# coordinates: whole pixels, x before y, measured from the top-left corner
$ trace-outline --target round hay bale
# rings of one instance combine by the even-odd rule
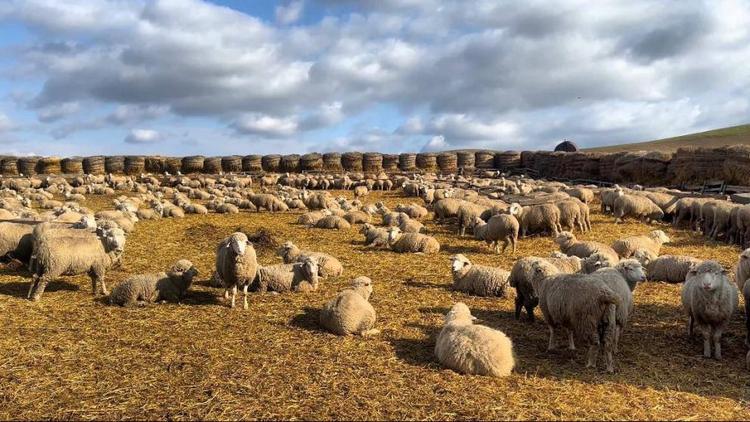
[[[273,154],[271,155],[266,155],[262,157],[262,170],[268,172],[278,172],[280,169],[281,159],[281,155]]]
[[[495,152],[489,151],[477,151],[475,154],[475,167],[478,169],[491,169],[495,168]]]
[[[323,163],[325,171],[340,171],[343,169],[342,164],[342,157],[340,153],[332,152],[323,154]]]
[[[62,174],[61,162],[61,158],[57,157],[44,157],[39,159],[37,166],[37,173],[42,174]]]
[[[399,156],[399,169],[402,171],[412,171],[416,169],[416,155],[418,154],[412,153],[401,153]]]
[[[556,152],[577,152],[579,149],[576,144],[570,141],[563,141],[556,146],[554,150]]]
[[[63,174],[67,174],[76,175],[84,173],[83,168],[83,159],[79,157],[71,157],[69,158],[64,158],[61,162],[61,170]]]
[[[302,171],[319,171],[323,169],[323,158],[321,154],[317,153],[309,153],[304,155],[300,159],[300,163]]]
[[[416,164],[417,168],[425,171],[429,171],[433,172],[437,170],[437,154],[433,153],[419,153],[416,157]]]
[[[382,154],[374,152],[368,152],[363,154],[363,161],[362,159],[363,170],[366,172],[378,172],[382,171],[383,167],[383,158]]]
[[[166,157],[164,160],[164,171],[174,175],[182,171],[182,159],[178,157]]]
[[[203,172],[210,174],[217,174],[223,170],[221,165],[222,161],[221,157],[206,157],[204,160]]]
[[[467,169],[471,169],[475,167],[475,152],[469,151],[457,151],[457,163],[458,167],[466,168]]]
[[[22,157],[18,159],[18,172],[26,176],[35,175],[36,173],[37,166],[39,159],[38,157]]]
[[[85,174],[89,174],[96,175],[105,173],[105,158],[102,156],[92,156],[83,158],[83,168]]]
[[[458,157],[456,153],[450,152],[442,152],[437,157],[437,163],[439,168],[441,172],[446,173],[456,173],[458,166]]]
[[[282,156],[281,163],[281,171],[286,172],[300,172],[300,156],[297,154],[290,154]]]
[[[124,162],[124,172],[129,175],[138,175],[145,172],[145,156],[126,156]]]
[[[536,151],[522,151],[521,154],[521,167],[526,168],[534,168],[535,161],[537,153]],[[496,164],[497,162],[497,157],[500,153],[496,154]]]
[[[105,156],[105,171],[108,173],[124,173],[124,156]]]
[[[232,155],[234,156],[226,156],[221,158],[221,166],[224,172],[230,173],[237,173],[242,172],[242,156]]]
[[[165,158],[160,156],[150,156],[145,158],[145,168],[147,172],[159,174],[163,173],[165,170]]]
[[[200,173],[204,171],[204,165],[205,157],[200,155],[195,156],[189,156],[182,158],[181,163],[182,172],[186,174],[196,173]]]
[[[506,151],[502,152],[497,152],[494,156],[494,168],[504,171],[506,170],[518,168],[522,166],[522,153],[517,151]],[[531,166],[524,165],[524,167],[529,167]]]
[[[383,154],[383,162],[382,166],[385,171],[392,171],[390,172],[398,171],[399,167],[399,156],[396,154]]]
[[[0,170],[2,175],[9,176],[13,176],[18,175],[18,161],[16,157],[4,157],[0,162]]]
[[[247,155],[242,158],[242,170],[246,172],[258,172],[262,170],[262,155]]]
[[[347,152],[342,155],[342,164],[343,168],[347,171],[363,171],[363,157],[362,153],[358,152]]]

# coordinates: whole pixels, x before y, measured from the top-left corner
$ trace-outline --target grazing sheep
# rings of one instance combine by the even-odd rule
[[[643,250],[639,250],[632,256],[636,259],[645,267],[649,280],[654,281],[661,281],[671,283],[681,283],[685,281],[688,273],[692,267],[701,263],[701,260],[690,256],[674,255],[664,255],[657,257],[650,252]]]
[[[653,230],[648,235],[636,236],[632,236],[614,241],[611,248],[617,253],[620,258],[631,258],[637,250],[644,250],[649,252],[658,257],[662,245],[671,241],[669,237],[661,230]]]
[[[33,242],[32,232],[34,228],[39,222],[33,221],[15,220],[17,221],[4,221],[0,222],[0,257],[9,256],[22,262],[28,262],[32,254]]]
[[[338,259],[330,255],[320,252],[315,252],[306,250],[302,250],[290,241],[286,241],[279,249],[277,253],[282,259],[284,263],[288,264],[296,262],[301,262],[307,257],[314,259],[318,265],[319,271],[319,276],[323,278],[341,276],[343,272],[343,267]]]
[[[619,260],[618,254],[609,246],[599,242],[591,241],[578,241],[575,236],[575,235],[569,232],[562,232],[555,238],[555,242],[559,245],[560,251],[568,255],[577,256],[581,258],[586,258],[596,253],[600,254],[607,258],[607,260],[616,264]]]
[[[392,251],[400,253],[424,253],[428,254],[440,252],[440,245],[436,239],[430,236],[418,233],[404,233],[402,234],[400,229],[396,227],[391,227],[388,231],[388,246]]]
[[[587,363],[586,367],[595,367],[600,348],[603,343],[604,348],[607,372],[614,372],[613,352],[617,330],[616,323],[617,306],[620,304],[618,295],[601,280],[582,274],[559,274],[542,278],[536,284],[539,297],[539,304],[550,332],[548,350],[556,349],[555,337],[559,335],[562,328],[568,330],[569,348],[575,350],[574,338],[589,344]],[[539,263],[533,263],[534,271],[538,273],[544,272]]]
[[[503,242],[502,250],[503,254],[508,246],[512,244],[512,252],[516,253],[518,235],[520,226],[519,222],[513,215],[507,214],[498,214],[491,217],[487,223],[477,217],[474,224],[474,237],[480,240],[484,240],[490,246],[495,248],[495,253],[501,253],[500,242]]]
[[[581,205],[586,205],[576,199],[572,198],[565,200],[556,202],[555,204],[558,208],[560,213],[560,225],[562,229],[571,231],[576,227],[582,232],[588,231],[588,225],[586,224],[586,220],[583,214]]]
[[[459,207],[457,212],[458,232],[458,236],[464,236],[467,227],[472,229],[476,218],[481,216],[481,214],[488,208],[482,205],[470,202],[463,202]]]
[[[739,289],[742,291],[746,282],[750,276],[750,248],[743,250],[739,256],[738,261],[736,265],[734,270],[735,278],[735,282]]]
[[[466,305],[459,302],[452,307],[445,317],[445,325],[436,339],[435,354],[441,364],[460,373],[501,377],[510,375],[515,365],[512,341],[502,332],[485,326],[472,324],[475,319]]]
[[[103,294],[108,294],[104,279],[107,270],[119,262],[125,246],[125,234],[122,229],[116,228],[108,229],[100,228],[94,233],[82,230],[74,235],[61,234],[53,230],[50,223],[43,223],[34,229],[36,234],[33,240],[33,253],[30,265],[33,277],[27,297],[35,301],[40,300],[48,283],[63,275],[70,275],[89,274],[92,284],[92,293],[96,294],[98,285]]]
[[[231,307],[234,308],[237,291],[240,286],[243,290],[243,309],[248,309],[247,294],[249,286],[256,277],[258,269],[257,259],[255,250],[245,234],[240,232],[235,232],[220,242],[216,250],[216,271],[220,279],[223,281],[225,290],[224,297],[228,300],[230,288],[232,290]]]
[[[253,283],[254,289],[262,293],[267,291],[280,292],[278,293],[291,291],[300,292],[308,292],[317,290],[319,283],[318,275],[319,271],[316,261],[313,258],[307,257],[301,262],[297,262],[290,264],[279,264],[268,266],[262,266],[258,267],[257,275]]]
[[[376,227],[368,223],[365,223],[360,230],[360,233],[365,236],[365,247],[378,247],[383,248],[388,247],[388,231],[383,228]]]
[[[615,223],[621,223],[625,217],[631,217],[646,221],[646,222],[663,220],[664,212],[656,204],[646,197],[621,193],[614,203],[614,209]]]
[[[453,289],[475,295],[480,296],[504,297],[506,287],[510,273],[499,268],[472,264],[470,260],[460,253],[451,257],[452,272],[453,278]]]
[[[372,283],[369,277],[359,276],[352,281],[352,287],[341,292],[324,306],[320,313],[320,325],[327,330],[337,335],[353,335],[369,336],[378,334],[380,330],[374,329],[376,314],[375,310],[369,302],[369,298],[373,292]]]
[[[745,309],[746,335],[746,346],[750,347],[750,283],[745,282],[742,291],[745,305]],[[750,360],[748,360],[748,369],[750,369]],[[750,351],[749,354],[750,357]]]
[[[692,336],[695,329],[702,334],[704,342],[704,357],[711,358],[711,345],[713,341],[714,357],[721,360],[721,336],[728,323],[738,306],[738,294],[737,287],[728,279],[726,270],[716,261],[709,260],[691,268],[683,285],[681,294],[683,307],[688,316],[688,336]]]
[[[459,208],[464,201],[459,199],[451,198],[445,198],[439,200],[433,204],[434,219],[435,219],[437,223],[442,223],[446,219],[450,218],[457,217]]]
[[[138,275],[132,276],[113,288],[109,298],[109,303],[113,305],[128,306],[143,306],[147,304],[161,301],[174,302],[179,302],[190,287],[194,277],[199,273],[191,262],[183,259],[178,261],[165,273]]]
[[[530,232],[534,233],[547,231],[555,238],[562,229],[560,223],[560,210],[553,204],[545,204],[522,207],[519,204],[515,203],[510,206],[510,214],[514,215],[518,220],[520,225],[520,233],[521,237],[525,237]]]
[[[339,230],[350,229],[351,225],[348,221],[341,217],[334,215],[330,215],[322,218],[317,221],[312,227],[326,229],[334,229]]]
[[[594,199],[595,195],[593,190],[587,188],[579,187],[572,187],[574,188],[565,189],[564,192],[573,197],[578,199],[585,204],[590,204]]]

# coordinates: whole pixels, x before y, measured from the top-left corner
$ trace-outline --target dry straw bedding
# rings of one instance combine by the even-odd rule
[[[107,306],[90,296],[87,277],[68,278],[50,285],[43,301],[37,305],[24,300],[28,278],[7,271],[0,278],[0,418],[111,419],[586,419],[750,419],[748,372],[744,369],[743,318],[738,311],[724,339],[724,361],[702,359],[699,341],[689,342],[685,335],[685,319],[679,306],[679,286],[654,283],[641,284],[635,293],[636,309],[630,329],[624,334],[615,375],[584,369],[584,351],[546,353],[547,329],[541,321],[532,326],[512,319],[513,297],[497,299],[471,297],[450,290],[449,256],[460,251],[477,263],[497,265],[509,269],[517,256],[547,255],[555,249],[550,238],[522,239],[516,257],[491,255],[489,248],[468,238],[460,239],[446,228],[427,225],[444,247],[438,255],[428,256],[364,250],[358,232],[307,229],[293,224],[298,214],[238,214],[140,222],[128,240],[123,267],[107,275],[111,286],[133,273],[161,271],[179,258],[191,258],[202,274],[184,304],[132,309]],[[220,290],[208,287],[217,241],[238,227],[251,231],[267,228],[275,237],[338,256],[345,267],[345,276],[324,281],[319,291],[311,294],[251,295],[249,312],[225,307]],[[518,364],[513,375],[505,379],[461,375],[441,368],[433,359],[434,338],[448,307],[456,301],[465,301],[484,324],[503,330],[513,338]],[[356,275],[368,275],[376,284],[372,302],[378,313],[380,336],[372,338],[339,338],[317,330],[317,310]],[[684,232],[665,231],[676,240],[663,251],[718,259],[727,267],[734,263],[738,250],[722,244],[706,244]],[[593,214],[594,232],[581,237],[609,242],[624,235],[642,233],[649,229],[635,222],[615,226],[609,217]],[[367,200],[382,200],[391,207],[403,199],[396,192],[374,193]],[[261,263],[280,262],[269,249],[258,251]],[[109,199],[93,197],[87,204],[98,209]]]

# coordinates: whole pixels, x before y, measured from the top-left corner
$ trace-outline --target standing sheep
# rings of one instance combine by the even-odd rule
[[[522,308],[526,309],[529,322],[534,322],[534,309],[538,304],[538,295],[535,286],[535,278],[545,277],[561,273],[571,273],[580,271],[581,267],[580,259],[576,257],[559,257],[545,258],[544,257],[526,257],[516,260],[512,268],[508,279],[510,286],[516,288],[515,309],[515,319],[519,321]],[[540,269],[546,271],[543,273],[538,273],[534,271],[534,263],[539,263]]]
[[[400,229],[396,227],[391,227],[388,231],[388,245],[391,250],[395,252],[402,253],[408,252],[411,253],[423,253],[430,254],[439,252],[441,246],[435,238],[419,233],[404,233],[402,234]]]
[[[702,334],[704,342],[704,357],[711,358],[711,343],[713,342],[714,356],[717,360],[721,359],[721,336],[728,323],[738,306],[738,294],[737,287],[727,278],[727,272],[718,262],[710,260],[703,262],[689,271],[682,289],[682,303],[688,318],[688,335],[692,336],[695,329]]]
[[[138,275],[132,276],[113,288],[109,298],[109,303],[113,305],[128,306],[140,306],[161,301],[179,302],[190,287],[194,278],[199,273],[191,262],[183,259],[178,261],[165,273]]]
[[[488,208],[482,205],[470,202],[465,202],[460,205],[457,213],[458,229],[458,235],[463,237],[465,234],[466,228],[473,228],[475,220]]]
[[[644,250],[649,252],[656,256],[658,256],[662,245],[671,241],[669,237],[661,230],[653,230],[648,235],[638,236],[632,236],[614,241],[611,248],[617,253],[620,258],[631,258],[637,250]]]
[[[223,281],[225,290],[224,297],[228,300],[230,288],[232,292],[231,307],[234,308],[237,291],[240,286],[243,290],[243,309],[248,309],[247,295],[249,286],[256,277],[258,267],[256,254],[255,250],[245,234],[240,232],[235,232],[220,242],[216,250],[216,271],[220,279]]]
[[[502,332],[485,326],[472,324],[475,319],[466,305],[459,302],[452,307],[445,317],[445,325],[436,339],[435,354],[441,364],[460,373],[502,377],[510,375],[515,365],[512,341]]]
[[[740,291],[742,291],[746,282],[750,276],[750,248],[743,250],[739,256],[738,261],[736,265],[734,270],[735,278],[735,282],[738,287]]]
[[[614,209],[615,223],[621,223],[625,217],[631,217],[646,221],[646,222],[663,220],[664,212],[655,204],[649,199],[645,197],[637,195],[630,195],[621,193],[614,202]]]
[[[290,264],[280,264],[268,266],[262,266],[258,267],[257,275],[253,283],[256,290],[262,293],[269,291],[282,293],[290,291],[299,292],[308,292],[317,290],[319,283],[318,275],[319,271],[316,261],[312,258],[306,257],[303,261]]]
[[[363,336],[369,336],[378,334],[380,330],[374,329],[376,314],[375,310],[368,301],[373,291],[371,279],[363,276],[355,278],[352,282],[352,288],[341,292],[324,306],[320,313],[320,325],[327,330],[337,335],[349,335],[354,334]]]
[[[516,203],[510,206],[510,213],[518,218],[520,225],[520,231],[521,237],[525,237],[530,232],[542,232],[547,231],[555,238],[562,229],[560,222],[560,210],[553,204],[548,204],[534,205],[523,207]]]
[[[494,247],[496,253],[501,253],[500,242],[503,242],[502,252],[504,253],[508,246],[512,244],[512,251],[515,255],[517,248],[517,242],[520,225],[517,219],[513,215],[507,214],[498,214],[492,216],[487,223],[477,217],[474,224],[474,237],[480,240],[484,240],[489,246]]]
[[[507,271],[493,267],[472,264],[470,260],[460,253],[451,257],[452,272],[453,278],[453,288],[456,290],[479,296],[483,296],[504,297],[506,287],[510,273]]]

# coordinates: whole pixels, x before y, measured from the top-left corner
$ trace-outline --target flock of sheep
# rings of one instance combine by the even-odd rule
[[[434,254],[440,251],[441,243],[425,232],[423,221],[432,215],[437,224],[455,222],[457,236],[471,235],[497,253],[519,250],[519,238],[533,235],[552,236],[560,250],[549,257],[523,256],[509,269],[474,264],[462,253],[450,257],[454,289],[478,296],[504,297],[509,287],[515,288],[515,317],[519,320],[524,309],[530,322],[538,305],[548,327],[550,351],[562,339],[570,350],[579,345],[588,347],[587,367],[594,367],[603,355],[607,372],[613,372],[620,339],[634,310],[633,293],[639,283],[648,280],[682,284],[682,302],[688,321],[688,335],[698,332],[704,340],[704,356],[721,359],[721,336],[738,306],[738,291],[745,296],[746,312],[750,316],[750,248],[740,254],[733,278],[717,261],[702,261],[689,256],[660,255],[661,246],[671,240],[661,229],[621,239],[611,244],[578,240],[573,232],[591,232],[590,207],[598,197],[603,212],[612,214],[616,223],[630,217],[648,223],[670,223],[745,247],[750,240],[750,208],[721,199],[697,197],[663,189],[580,186],[516,177],[509,178],[490,172],[476,177],[425,175],[340,175],[268,174],[258,177],[244,175],[82,176],[71,179],[57,176],[0,179],[0,254],[12,267],[26,266],[31,274],[28,299],[41,301],[46,285],[62,276],[89,274],[93,293],[108,295],[110,304],[128,306],[181,301],[199,272],[187,258],[178,261],[163,273],[133,275],[107,291],[105,273],[120,264],[127,236],[141,219],[181,218],[188,214],[305,211],[296,222],[311,228],[346,230],[358,224],[366,247],[404,253]],[[239,289],[243,294],[243,308],[248,309],[248,292],[314,292],[322,279],[341,276],[344,269],[338,259],[325,253],[301,249],[288,241],[277,250],[284,263],[261,265],[246,234],[236,231],[218,243],[212,285],[223,288],[225,298],[234,307]],[[445,324],[436,341],[435,354],[442,364],[461,373],[506,376],[515,366],[512,340],[499,330],[476,324],[467,305],[456,302],[445,317]],[[369,277],[358,276],[320,311],[320,327],[339,335],[376,335],[376,309],[368,302],[374,286]],[[396,187],[414,199],[390,209],[382,202],[366,203],[370,190],[389,190]],[[91,194],[119,196],[113,200],[113,209],[95,213],[80,204]],[[327,189],[353,190],[354,200],[332,196]]]

